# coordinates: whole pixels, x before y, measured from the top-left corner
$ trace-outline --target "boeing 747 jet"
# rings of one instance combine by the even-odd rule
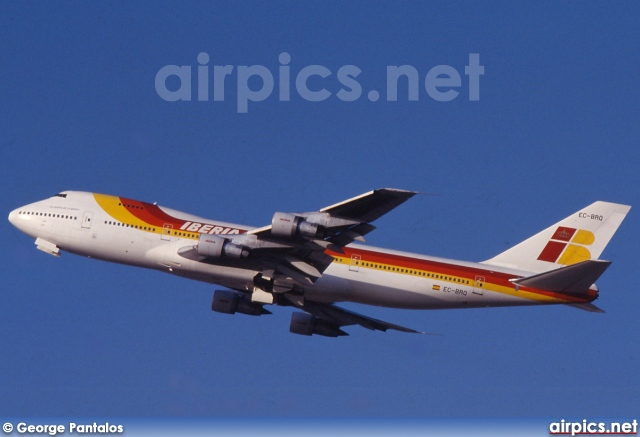
[[[626,205],[597,201],[499,255],[480,263],[457,261],[361,245],[364,236],[375,229],[371,223],[414,196],[416,192],[394,189],[378,189],[313,212],[298,213],[276,212],[270,225],[258,228],[206,219],[153,204],[126,198],[87,192],[65,191],[50,198],[20,207],[10,213],[9,222],[34,239],[37,249],[57,257],[63,251],[91,258],[148,268],[225,287],[214,292],[212,309],[220,313],[258,315],[270,314],[265,305],[294,306],[290,327],[291,333],[334,337],[348,335],[342,328],[349,325],[359,325],[368,329],[385,331],[389,329],[414,333],[418,331],[358,314],[336,306],[336,302],[351,302],[403,309],[431,309],[563,304],[594,312],[602,311],[592,303],[599,296],[595,282],[611,263],[598,259],[631,207]]]

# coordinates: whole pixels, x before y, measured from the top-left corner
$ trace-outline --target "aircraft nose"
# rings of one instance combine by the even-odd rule
[[[8,219],[12,225],[16,226],[16,222],[18,213],[18,210],[14,210],[10,212]]]

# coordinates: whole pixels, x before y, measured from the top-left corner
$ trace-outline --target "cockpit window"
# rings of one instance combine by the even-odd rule
[[[59,193],[54,196],[52,197],[59,197],[66,198],[67,196],[67,194],[63,193]]]

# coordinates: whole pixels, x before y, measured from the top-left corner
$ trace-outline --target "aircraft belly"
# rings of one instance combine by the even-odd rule
[[[450,303],[448,301],[448,296],[436,294],[429,291],[429,284],[424,280],[417,279],[414,281],[394,281],[395,278],[383,278],[387,280],[380,280],[366,281],[358,280],[351,283],[351,300],[360,303],[388,307],[414,309],[439,308],[447,307]]]
[[[104,220],[99,215],[95,215],[93,225],[89,228],[75,226],[69,229],[66,241],[60,244],[61,249],[78,255],[123,264],[151,268],[156,267],[146,259],[146,254],[153,246],[151,239],[135,229],[115,229],[110,226],[103,224]]]
[[[187,278],[234,289],[248,291],[253,290],[254,278],[259,272],[252,269],[235,267],[226,265],[189,259],[178,254],[179,250],[191,242],[180,239],[174,241],[168,242],[163,242],[149,250],[145,255],[146,262],[155,268],[168,273]]]
[[[444,299],[440,296],[429,293],[426,279],[375,271],[369,271],[362,269],[356,272],[349,270],[349,266],[341,265],[336,266],[332,265],[314,285],[305,289],[305,298],[316,301],[327,301],[332,302],[347,301],[380,306],[400,308],[435,308],[445,304]]]
[[[67,246],[62,246],[63,249],[69,252],[92,258],[99,259],[124,264],[145,267],[149,267],[145,262],[145,253],[148,249],[148,245],[136,238],[131,238],[125,235],[109,234],[96,230],[94,231],[74,231]]]
[[[539,301],[487,290],[481,295],[473,293],[473,288],[457,285],[439,285],[425,278],[414,278],[399,280],[392,278],[371,278],[374,280],[367,280],[360,278],[350,281],[350,291],[348,300],[359,303],[389,307],[409,309],[435,309],[491,307],[527,305],[544,303]],[[393,274],[386,274],[393,277]]]
[[[481,294],[471,285],[436,280],[429,278],[362,268],[354,272],[348,265],[331,265],[321,279],[312,287],[305,289],[305,298],[316,301],[328,301],[332,302],[347,301],[380,306],[410,309],[435,309],[533,304],[538,302],[503,293],[486,290]]]
[[[333,275],[325,273],[322,277],[317,280],[312,286],[308,286],[304,288],[304,293],[305,299],[311,300],[317,302],[329,302],[352,301],[351,294],[351,285],[348,280],[337,275]]]

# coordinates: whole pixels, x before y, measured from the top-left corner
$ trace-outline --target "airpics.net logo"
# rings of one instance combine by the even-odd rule
[[[185,65],[167,65],[159,69],[155,77],[155,89],[159,97],[168,102],[191,101],[195,98],[199,102],[223,102],[233,99],[229,91],[235,79],[235,99],[238,113],[247,113],[254,104],[265,101],[276,91],[278,102],[290,102],[295,92],[303,101],[320,102],[333,98],[343,102],[352,102],[365,98],[372,102],[382,101],[393,102],[400,100],[418,101],[422,98],[440,102],[450,102],[460,97],[465,86],[468,91],[467,97],[469,101],[480,101],[480,79],[486,70],[480,63],[480,54],[469,53],[468,63],[459,69],[449,65],[435,65],[424,72],[411,65],[386,65],[386,91],[384,97],[376,88],[365,91],[358,77],[364,72],[355,65],[345,65],[333,70],[322,65],[309,65],[299,68],[292,68],[292,56],[284,51],[278,57],[277,74],[264,65],[210,65],[211,58],[207,52],[197,54],[197,66]]]

